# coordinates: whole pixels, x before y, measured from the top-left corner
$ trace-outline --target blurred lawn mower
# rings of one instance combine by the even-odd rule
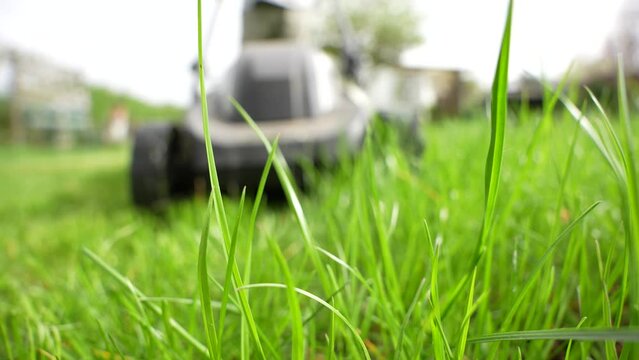
[[[134,203],[140,206],[158,208],[172,198],[184,197],[208,190],[208,168],[204,141],[211,141],[221,186],[227,192],[239,191],[243,187],[256,188],[268,154],[260,140],[229,102],[228,97],[232,96],[241,104],[271,140],[279,135],[279,147],[298,181],[302,178],[301,163],[335,162],[342,151],[354,153],[361,147],[368,124],[373,115],[363,91],[357,85],[360,55],[344,17],[337,11],[343,41],[341,73],[328,55],[300,40],[299,31],[294,25],[299,23],[296,1],[272,0],[257,0],[248,5],[244,15],[244,40],[241,54],[219,86],[208,92],[210,134],[204,134],[201,124],[200,100],[198,96],[181,124],[154,124],[139,129],[135,135],[131,168],[131,183]],[[280,184],[274,179],[269,179],[271,187]]]

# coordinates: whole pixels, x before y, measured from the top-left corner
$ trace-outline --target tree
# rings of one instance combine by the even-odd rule
[[[353,0],[347,1],[335,0],[324,2],[329,4],[324,11],[326,18],[322,27],[321,34],[322,42],[326,48],[342,52],[345,42],[345,38],[351,37],[355,39],[346,39],[348,41],[354,41],[366,59],[376,65],[381,64],[396,64],[403,50],[420,44],[423,40],[419,30],[420,16],[416,13],[407,0]],[[340,22],[340,18],[345,19],[346,24]]]

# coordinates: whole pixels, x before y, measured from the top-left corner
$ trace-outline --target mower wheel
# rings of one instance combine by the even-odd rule
[[[159,208],[165,205],[170,198],[169,171],[170,146],[173,129],[171,125],[163,124],[152,124],[139,129],[135,135],[134,141],[130,175],[132,194],[134,203],[139,206],[153,208]]]

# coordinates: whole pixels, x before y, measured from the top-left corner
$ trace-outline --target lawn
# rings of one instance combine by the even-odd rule
[[[197,270],[198,245],[206,211],[206,199],[195,199],[173,204],[160,216],[133,208],[129,199],[127,171],[129,146],[59,151],[39,148],[0,148],[0,244],[0,358],[63,358],[198,358],[206,341],[200,313]],[[252,196],[247,200],[239,232],[236,258],[246,283],[287,283],[285,274],[269,241],[275,239],[288,266],[293,284],[333,304],[356,330],[373,358],[433,357],[454,352],[466,309],[468,290],[455,297],[455,289],[469,271],[481,228],[484,197],[484,166],[490,131],[489,121],[479,118],[426,125],[427,150],[420,156],[404,150],[393,129],[377,126],[363,153],[353,159],[344,159],[339,167],[311,174],[312,189],[300,197],[321,262],[329,275],[330,288],[325,290],[291,211],[282,201],[268,201],[260,207],[252,249],[245,241]],[[576,129],[576,122],[559,113],[533,142],[538,117],[508,123],[500,194],[497,205],[489,289],[483,276],[486,265],[481,262],[469,338],[500,331],[544,329],[569,327],[604,328],[628,322],[627,294],[621,293],[624,270],[624,232],[621,200],[614,175],[588,137]],[[357,341],[341,318],[306,297],[298,295],[306,357],[317,358],[322,354],[354,358],[363,356]],[[294,335],[290,307],[285,288],[250,288],[251,307],[266,358],[289,356]],[[561,359],[570,343],[557,334],[554,340],[518,341],[468,345],[466,355],[476,358],[517,356],[518,352]],[[231,296],[222,343],[224,358],[240,357],[243,345],[256,357],[260,352],[243,327],[235,298]],[[226,263],[219,226],[212,222],[208,259],[214,315],[218,315],[222,293]],[[572,345],[571,356],[600,358],[616,353],[614,342],[580,341]],[[122,284],[82,250],[87,249],[132,283],[138,290]],[[552,248],[556,236],[596,201],[603,201]],[[239,211],[238,197],[225,199],[231,225]],[[188,340],[167,318],[172,317],[195,339]],[[432,240],[428,237],[424,219],[428,224]]]
[[[133,359],[234,358],[386,359],[453,358],[634,359],[639,355],[639,200],[634,146],[623,81],[620,75],[620,121],[609,122],[590,100],[585,119],[575,106],[555,107],[557,98],[548,91],[541,112],[507,111],[507,84],[510,20],[509,12],[493,87],[490,115],[423,125],[427,151],[417,154],[407,146],[410,139],[388,124],[374,123],[369,129],[362,151],[356,156],[345,156],[333,169],[308,169],[309,190],[303,194],[287,184],[284,166],[278,159],[273,164],[284,186],[287,202],[256,196],[222,198],[216,187],[210,202],[197,198],[173,204],[162,213],[154,214],[131,207],[127,183],[128,147],[82,149],[67,151],[21,148],[0,148],[0,245],[0,357],[12,359],[63,358]],[[201,93],[205,93],[204,75],[200,66]],[[201,21],[199,23],[200,60],[202,64]]]

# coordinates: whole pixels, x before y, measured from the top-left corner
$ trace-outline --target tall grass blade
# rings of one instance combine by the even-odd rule
[[[250,283],[253,246],[257,217],[264,193],[265,188],[272,164],[278,147],[279,137],[276,137],[272,145],[272,149],[269,153],[267,160],[262,172],[252,209],[248,226],[247,245],[246,254],[248,261],[246,261],[244,272],[244,280]],[[247,359],[250,357],[249,334],[248,324],[245,319],[242,319],[240,333],[241,331],[241,359]],[[250,298],[248,292],[246,295],[247,300]]]
[[[175,339],[174,341],[175,336],[172,328],[170,324],[170,314],[169,305],[167,301],[162,301],[161,303],[162,319],[165,335],[168,343],[171,348],[175,348]]]
[[[498,63],[493,82],[491,97],[491,135],[489,149],[486,161],[485,178],[485,208],[483,225],[480,246],[485,246],[488,239],[488,235],[494,218],[501,171],[507,114],[508,78],[510,43],[513,1],[509,0],[507,18],[502,40]]]
[[[600,276],[600,280],[602,287],[602,303],[603,319],[606,326],[612,326],[612,322],[611,309],[607,286],[607,273],[604,269],[599,242],[595,239],[595,245],[596,255]],[[607,359],[617,359],[617,355],[616,350],[612,341],[605,341],[605,351]]]
[[[335,356],[334,352],[335,348],[335,336],[336,328],[335,317],[335,313],[331,312],[331,316],[330,321],[328,338],[327,355],[327,360],[333,360]],[[331,300],[331,305],[334,306],[334,300]]]
[[[433,343],[435,349],[436,359],[445,359],[452,358],[453,354],[448,340],[442,324],[439,293],[438,274],[439,270],[440,244],[438,243],[433,243],[430,229],[426,220],[424,220],[424,226],[429,246],[428,247],[431,263],[430,294],[429,299],[432,310],[432,315],[430,323],[433,330]]]
[[[229,252],[225,275],[225,279],[221,303],[219,318],[219,325],[220,329],[218,337],[218,342],[220,345],[218,348],[218,357],[221,357],[224,327],[228,301],[231,293],[232,283],[232,270],[235,265],[235,254],[237,246],[239,229],[242,218],[246,193],[246,188],[244,188],[241,194],[237,219],[235,223],[232,238],[231,245]]]
[[[210,304],[211,302],[211,297],[208,283],[207,256],[207,248],[209,232],[209,226],[211,219],[213,197],[212,193],[209,198],[206,216],[204,225],[202,229],[199,248],[198,263],[198,282],[202,314],[207,342],[209,353],[211,358],[219,358],[219,351],[218,353],[219,344],[217,338],[215,322]]]
[[[485,203],[484,214],[480,237],[475,256],[480,259],[488,247],[488,253],[484,276],[484,285],[486,289],[490,289],[491,260],[492,248],[490,233],[494,220],[501,169],[507,116],[508,76],[513,0],[509,0],[506,22],[503,34],[499,56],[492,87],[491,106],[491,135],[485,170]],[[457,358],[462,359],[464,355],[467,335],[470,323],[470,310],[474,301],[474,291],[478,265],[474,265],[472,270],[470,290],[465,317],[469,320],[463,322],[458,343]],[[485,303],[480,314],[487,314]]]
[[[625,156],[624,168],[626,176],[625,183],[627,215],[627,223],[626,227],[627,235],[626,251],[630,252],[629,261],[628,278],[630,281],[629,287],[630,293],[629,299],[630,325],[634,326],[639,325],[639,191],[637,181],[636,160],[632,129],[631,128],[623,61],[621,56],[618,57],[618,84],[619,114],[622,124],[622,144]],[[639,346],[633,345],[629,350],[629,357],[639,357]]]
[[[198,67],[200,94],[202,114],[202,122],[207,158],[209,173],[209,177],[212,190],[213,204],[217,220],[220,226],[224,242],[224,252],[229,262],[229,253],[232,240],[224,207],[211,141],[208,119],[208,110],[204,74],[202,43],[202,21],[201,0],[198,0]],[[242,310],[243,316],[245,317],[253,338],[262,358],[266,358],[262,347],[257,326],[254,320],[248,300],[244,293],[237,294]],[[235,287],[242,287],[242,280],[236,262],[233,265],[233,278]]]
[[[618,62],[618,82],[619,114],[622,124],[622,144],[625,156],[624,168],[626,175],[625,184],[626,188],[628,219],[628,226],[629,234],[627,247],[630,253],[629,266],[630,264],[629,278],[631,282],[630,287],[630,325],[639,325],[639,197],[639,191],[637,182],[636,161],[635,150],[629,112],[627,91],[625,82],[624,65],[620,55]],[[639,353],[635,353],[634,356],[639,356]],[[632,352],[639,352],[639,349]]]
[[[623,168],[619,159],[610,152],[609,147],[600,133],[590,120],[583,113],[570,99],[563,95],[559,98],[570,114],[580,125],[593,142],[608,164],[612,169],[616,177],[623,179]]]
[[[469,326],[474,306],[474,294],[475,284],[477,273],[477,267],[475,267],[472,272],[469,294],[465,311],[465,315],[461,327],[461,332],[460,336],[458,340],[457,349],[457,354],[456,358],[460,360],[464,359],[465,355],[465,351],[467,340]]]
[[[639,343],[639,328],[632,327],[626,328],[606,328],[602,329],[590,328],[568,328],[541,330],[532,330],[522,331],[504,332],[487,335],[471,338],[467,341],[470,343],[484,343],[489,342],[512,341],[545,340],[567,340],[590,341],[604,341],[608,340],[620,342],[635,343]]]
[[[126,359],[126,358],[120,349],[120,348],[111,334],[110,334],[104,329],[104,325],[99,321],[98,322],[98,329],[100,329],[100,334],[104,340],[104,343],[109,351],[112,353],[116,353],[121,359]]]
[[[284,276],[286,284],[288,304],[290,309],[291,319],[292,341],[292,346],[291,359],[303,359],[305,354],[304,343],[304,339],[302,318],[299,301],[298,302],[292,275],[285,259],[278,245],[274,239],[269,238],[269,246],[277,261]]]
[[[564,359],[566,360],[570,359],[570,355],[573,342],[573,339],[570,339],[567,346],[565,355]],[[587,317],[583,317],[579,322],[576,327],[576,329],[579,329],[587,319]]]
[[[403,311],[403,304],[399,296],[401,292],[394,261],[392,257],[390,241],[386,227],[381,218],[379,203],[371,203],[372,217],[377,233],[379,252],[381,259],[381,264],[383,269],[384,279],[384,283],[386,287],[395,308]],[[373,195],[373,199],[377,196]],[[371,185],[372,189],[375,186]]]
[[[397,343],[394,350],[394,359],[400,359],[401,355],[403,351],[403,342],[406,331],[411,317],[415,309],[421,298],[423,289],[425,288],[426,280],[425,278],[422,278],[411,303],[402,322],[398,339]]]
[[[14,360],[13,355],[11,347],[8,333],[6,329],[6,326],[4,322],[0,322],[0,330],[5,348],[6,353],[5,354],[9,360]]]
[[[129,280],[129,290],[134,301],[135,309],[130,309],[131,313],[142,328],[148,343],[149,348],[147,352],[150,356],[154,356],[156,350],[155,346],[160,345],[163,349],[165,346],[165,340],[160,331],[153,326],[139,296],[135,291],[133,285]]]
[[[607,134],[609,140],[606,145],[612,152],[610,156],[616,163],[617,173],[620,177],[623,173],[620,163],[624,165],[626,161],[623,147],[612,125],[612,124],[603,107],[590,88],[586,87],[586,90],[591,100],[599,111],[602,116],[604,126],[606,131],[603,135]],[[609,141],[612,144],[608,144]]]
[[[254,239],[255,226],[257,218],[264,192],[269,173],[273,163],[274,158],[277,152],[279,141],[279,136],[274,139],[267,160],[263,169],[254,201],[251,213],[249,224],[247,240],[250,247]],[[248,274],[245,274],[246,279],[244,280],[248,281]],[[250,264],[250,260],[247,265]]]
[[[359,270],[351,266],[337,256],[322,248],[318,246],[315,247],[319,252],[327,257],[342,267],[355,276],[356,279],[362,283],[366,288],[369,292],[373,293],[374,289],[371,287],[370,282],[365,279]]]

